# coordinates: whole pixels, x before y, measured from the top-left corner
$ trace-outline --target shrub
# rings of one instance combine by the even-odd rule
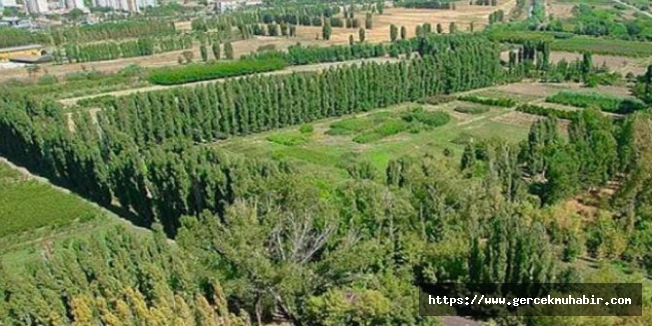
[[[510,98],[489,98],[481,97],[474,95],[467,95],[458,97],[458,100],[493,106],[508,107],[512,107],[516,105],[516,101]]]
[[[330,125],[331,129],[341,129],[350,131],[355,132],[360,132],[373,127],[373,123],[370,119],[348,118],[350,119],[340,120]]]
[[[310,140],[306,136],[298,134],[276,134],[268,137],[267,138],[268,141],[287,146],[295,146],[307,143]]]
[[[424,124],[430,127],[436,127],[441,126],[447,124],[450,120],[450,116],[448,113],[440,111],[424,111],[420,106],[411,110],[403,115],[403,120],[407,122],[419,122]]]
[[[353,141],[359,143],[368,143],[376,141],[389,136],[397,134],[406,130],[410,127],[405,121],[401,120],[388,120],[379,126],[375,128],[371,131],[363,133],[353,138]]]
[[[161,68],[152,71],[149,76],[149,80],[154,84],[167,85],[173,85],[212,79],[232,77],[262,72],[273,71],[282,69],[286,67],[286,61],[276,58],[272,58],[264,60],[252,59],[247,59],[230,62],[221,62],[213,64],[191,64],[185,67],[169,68]]]
[[[307,124],[305,125],[301,125],[299,129],[300,133],[305,134],[309,134],[314,132],[314,127],[311,125]]]
[[[489,111],[489,107],[479,106],[463,106],[461,107],[455,107],[454,111],[466,114],[475,115],[485,113]]]

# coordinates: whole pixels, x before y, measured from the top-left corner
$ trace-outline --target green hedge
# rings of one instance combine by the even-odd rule
[[[481,97],[474,95],[467,95],[458,97],[458,100],[463,101],[493,106],[508,107],[512,107],[516,105],[516,101],[510,98],[491,98]]]
[[[489,107],[479,106],[472,106],[468,107],[455,107],[454,111],[466,114],[474,115],[479,114],[485,113],[489,111]]]
[[[606,112],[625,114],[644,109],[646,108],[645,104],[640,101],[626,98],[622,98],[611,96],[607,96],[595,93],[581,93],[566,91],[562,91],[546,98],[546,102],[567,105],[582,108],[586,108],[594,106]]]
[[[542,116],[550,117],[554,117],[562,119],[572,120],[577,116],[578,112],[576,111],[571,111],[552,108],[534,105],[525,104],[518,107],[516,110],[520,112]]]
[[[173,85],[222,78],[232,77],[246,75],[255,73],[272,71],[284,69],[288,64],[283,60],[276,58],[268,59],[247,59],[229,62],[219,62],[212,64],[192,64],[184,67],[176,68],[164,68],[153,70],[148,77],[151,83],[163,85]]]

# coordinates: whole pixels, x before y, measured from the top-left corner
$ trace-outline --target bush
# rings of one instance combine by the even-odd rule
[[[405,121],[399,120],[388,120],[379,126],[375,128],[371,131],[363,133],[353,138],[353,141],[359,143],[368,143],[376,141],[389,136],[397,134],[406,130],[410,127]]]
[[[305,144],[310,140],[306,136],[298,134],[276,134],[268,137],[267,138],[268,141],[279,144],[287,146],[295,146]]]
[[[340,129],[349,131],[354,132],[360,132],[373,127],[373,123],[370,119],[348,118],[350,119],[341,120],[334,123],[330,125],[331,129]]]
[[[458,100],[463,101],[481,104],[493,106],[508,107],[512,107],[516,105],[516,101],[510,98],[489,98],[481,97],[473,95],[462,96],[458,97]]]
[[[407,122],[419,122],[424,124],[430,127],[436,127],[441,126],[447,124],[450,120],[450,116],[448,113],[440,111],[424,111],[420,106],[411,110],[402,116],[403,120]]]
[[[184,67],[172,68],[162,68],[152,71],[149,76],[150,83],[164,85],[172,85],[221,78],[224,78],[278,70],[285,68],[287,64],[284,60],[276,58],[266,59],[267,60],[251,59],[247,59],[230,62],[221,62],[214,64],[192,64]]]
[[[454,111],[466,114],[475,115],[485,113],[489,111],[489,107],[473,106],[463,106],[461,107],[455,107]]]
[[[305,134],[309,134],[314,132],[314,127],[311,125],[307,124],[305,125],[301,125],[299,129],[300,133]]]

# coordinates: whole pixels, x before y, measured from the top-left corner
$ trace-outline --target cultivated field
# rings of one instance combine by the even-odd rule
[[[507,13],[516,5],[516,0],[498,0],[498,6],[471,6],[465,2],[458,2],[456,10],[437,10],[421,9],[387,8],[383,15],[374,15],[373,29],[366,31],[366,38],[368,42],[384,42],[389,41],[390,24],[406,27],[408,37],[414,37],[416,26],[426,23],[431,23],[434,29],[439,22],[447,33],[450,23],[455,22],[459,30],[467,30],[473,21],[476,30],[481,30],[487,23],[488,15],[497,10],[502,10]],[[297,38],[258,36],[251,39],[233,42],[234,54],[236,58],[242,55],[255,52],[259,47],[273,45],[280,50],[300,42],[305,45],[313,45],[326,46],[334,44],[348,44],[350,34],[358,40],[357,29],[334,28],[330,41],[316,40],[321,37],[322,27],[315,27],[297,26]],[[57,65],[44,65],[42,73],[46,73],[56,76],[63,76],[70,73],[85,70],[95,70],[105,72],[116,72],[131,64],[135,64],[144,67],[163,67],[178,64],[177,60],[183,51],[173,51],[150,56],[127,58],[105,61],[92,62]],[[24,68],[2,70],[0,77],[0,82],[15,78],[27,78],[31,77]],[[199,44],[194,44],[192,49],[195,61],[200,60]],[[181,22],[176,25],[180,30],[189,28],[189,22]]]
[[[516,111],[512,108],[496,107],[460,101],[455,101],[439,105],[406,103],[361,114],[319,121],[310,125],[314,131],[302,134],[300,125],[292,127],[245,137],[235,137],[214,145],[234,153],[245,153],[277,158],[287,158],[316,167],[315,174],[334,183],[344,175],[347,162],[364,160],[372,163],[379,171],[383,171],[389,160],[405,155],[418,156],[425,152],[443,155],[444,151],[450,151],[458,159],[466,143],[472,138],[478,140],[496,138],[517,142],[525,138],[532,123],[542,117]],[[578,84],[548,84],[529,82],[523,82],[472,91],[455,95],[466,95],[470,94],[490,98],[510,98],[521,104],[545,104],[545,97],[564,90],[572,90],[578,92],[597,92],[601,94],[617,96],[628,96],[628,90],[623,87],[603,86],[593,89],[587,89]],[[358,143],[355,138],[366,131],[379,127],[387,121],[386,117],[391,114],[397,115],[416,107],[421,107],[428,111],[441,111],[449,113],[452,118],[446,125],[414,133],[406,131],[368,143]],[[340,125],[353,125],[359,129],[347,134],[335,133],[331,130]],[[546,103],[546,106],[574,110],[578,108]],[[568,124],[563,122],[559,125],[563,127]]]
[[[414,37],[417,25],[429,23],[435,28],[436,24],[441,24],[444,32],[448,33],[451,22],[455,22],[458,30],[468,30],[472,22],[475,30],[481,30],[488,22],[488,15],[495,11],[502,10],[507,14],[516,4],[516,0],[499,0],[497,6],[480,6],[470,5],[465,1],[456,3],[456,10],[415,9],[397,8],[389,8],[381,15],[375,15],[373,21],[373,28],[366,31],[366,39],[371,42],[386,42],[390,40],[390,26],[393,24],[399,28],[405,25],[408,37]],[[358,40],[358,29],[334,28],[331,38],[328,42],[332,44],[349,44],[349,35],[353,35],[355,40]],[[314,40],[318,37],[321,38],[321,27],[314,27],[298,26],[297,31],[299,37]]]

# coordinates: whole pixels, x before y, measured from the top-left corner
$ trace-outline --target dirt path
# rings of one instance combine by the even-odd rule
[[[155,85],[132,89],[111,92],[73,98],[63,99],[59,102],[67,106],[74,106],[79,100],[109,95],[114,96],[123,96],[139,92],[147,92],[178,87],[191,87],[206,84],[247,77],[248,76],[241,76],[230,78],[214,79],[210,80],[190,83],[179,85],[172,85],[168,86],[160,85]],[[382,58],[378,58],[362,59],[340,62],[324,63],[307,65],[293,66],[288,67],[282,70],[258,74],[259,75],[275,75],[290,74],[296,72],[321,71],[332,67],[345,66],[365,62],[376,62],[381,63],[398,61],[398,59],[386,57]]]

